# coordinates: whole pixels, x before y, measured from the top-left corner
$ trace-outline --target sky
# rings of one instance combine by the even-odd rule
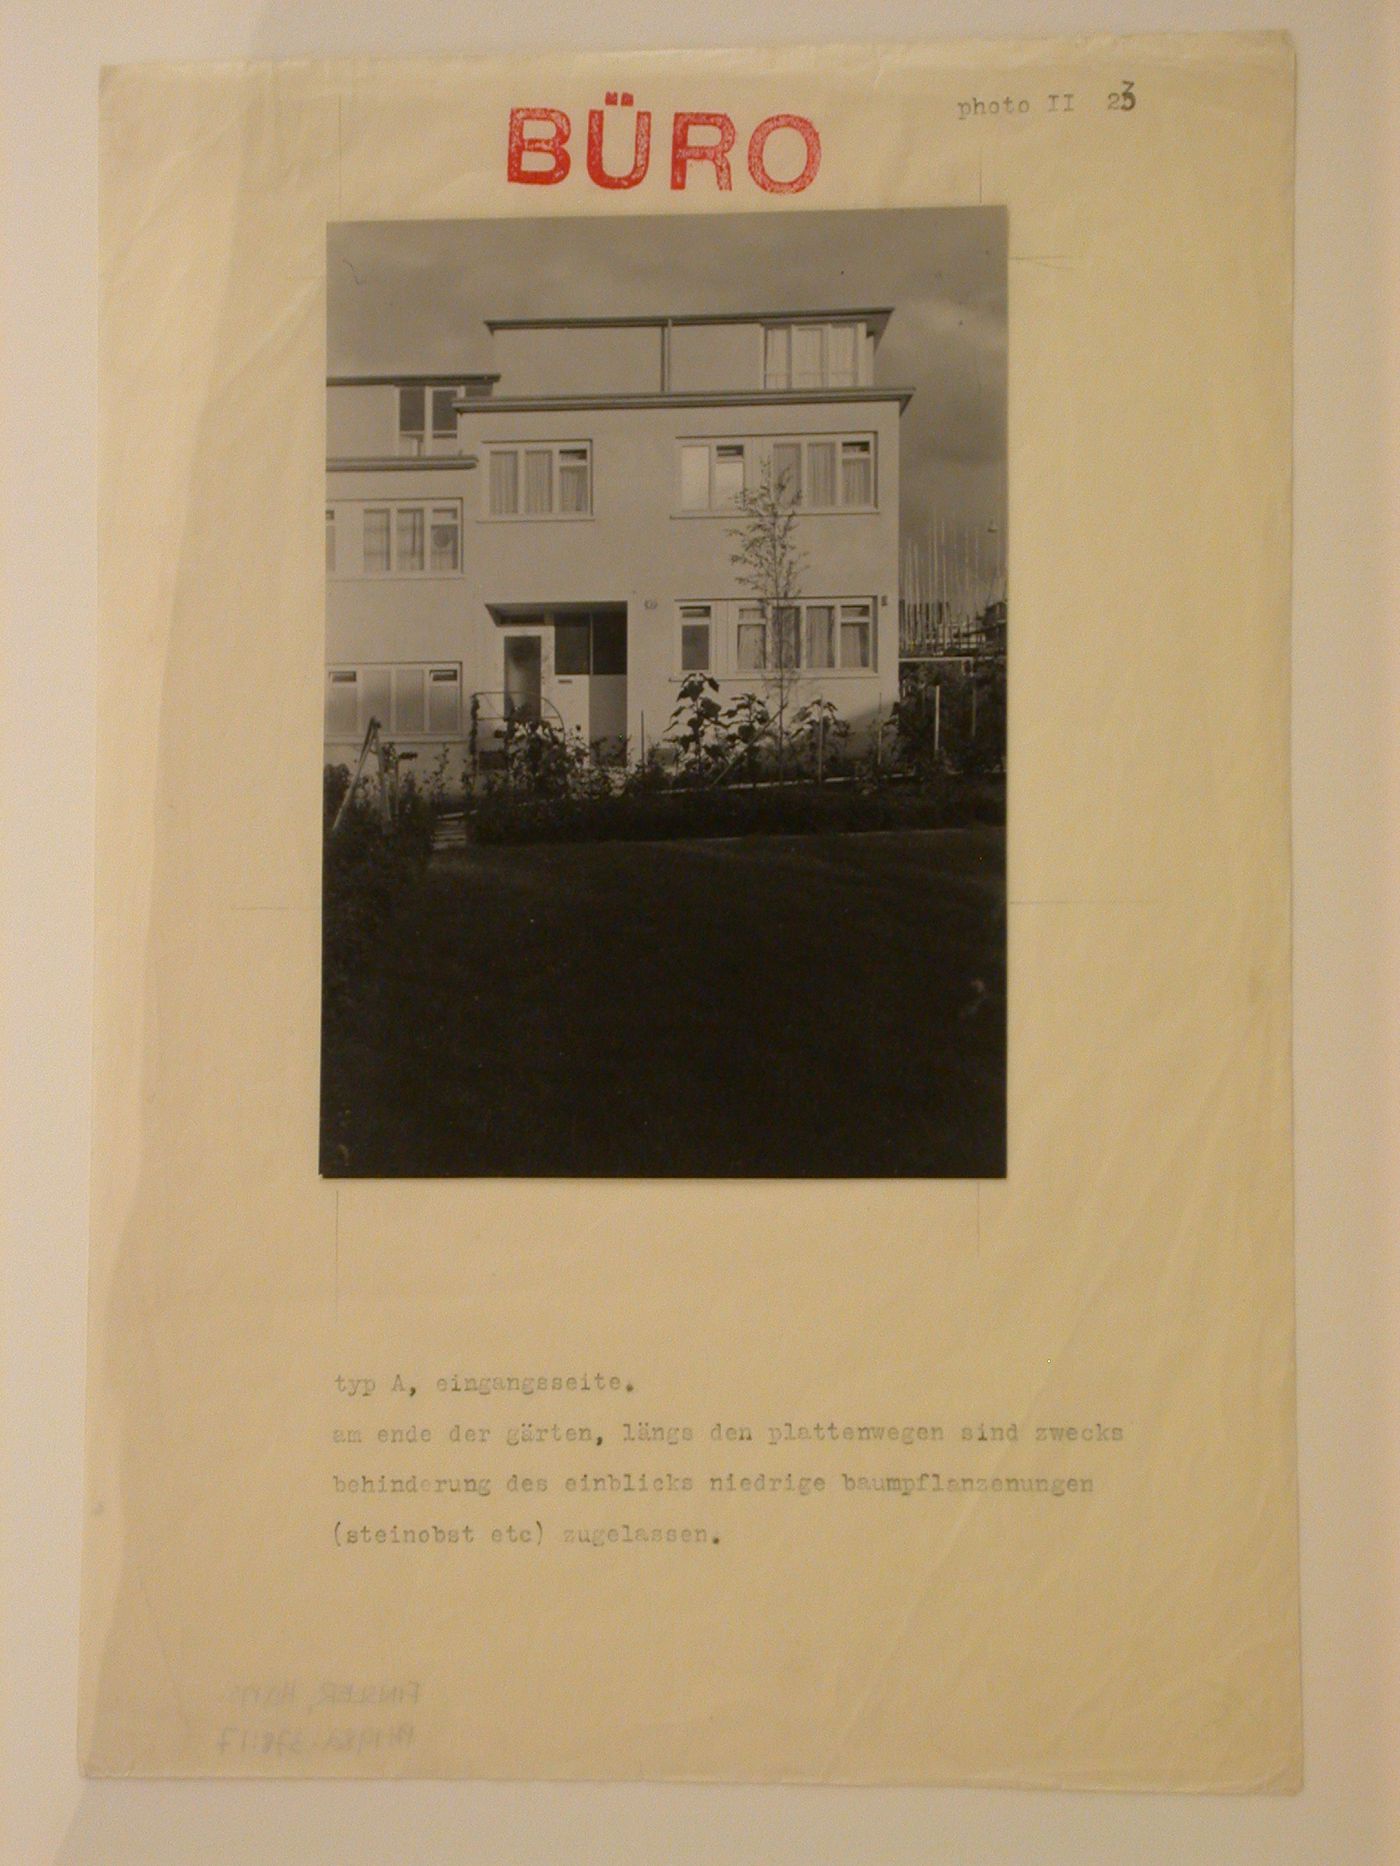
[[[1003,208],[972,208],[549,218],[337,224],[328,233],[328,370],[330,374],[461,373],[492,368],[487,318],[743,312],[891,305],[895,310],[876,355],[876,382],[915,390],[901,423],[901,521],[905,537],[920,538],[938,521],[979,533],[989,553],[1004,558],[1006,491],[1007,222]]]

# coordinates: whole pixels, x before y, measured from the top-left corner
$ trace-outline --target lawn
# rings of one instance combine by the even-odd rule
[[[998,1176],[1004,1169],[1005,1031],[1004,832],[980,827],[678,841],[476,847],[437,858],[377,949],[381,957],[323,1029],[323,1172],[333,1176],[557,1175]]]

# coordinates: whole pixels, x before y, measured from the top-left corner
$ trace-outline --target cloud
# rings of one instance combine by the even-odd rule
[[[915,535],[943,517],[1004,536],[1006,495],[1007,219],[1000,207],[917,210],[540,218],[468,222],[347,223],[331,227],[328,240],[328,347],[331,373],[461,372],[492,367],[487,317],[657,315],[682,311],[745,312],[889,304],[895,309],[877,359],[878,380],[916,391],[903,419],[901,446],[902,520]]]

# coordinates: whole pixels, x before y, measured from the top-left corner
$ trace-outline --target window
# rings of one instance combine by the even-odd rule
[[[810,510],[873,509],[875,505],[875,446],[873,436],[780,439],[772,442],[770,459],[774,481],[794,500]]]
[[[837,604],[830,601],[804,601],[778,607],[774,621],[766,625],[762,606],[751,604],[736,605],[736,666],[740,673],[785,667],[813,671],[858,671],[872,668],[872,603],[864,601]]]
[[[490,448],[487,482],[489,515],[493,517],[587,517],[591,512],[591,446],[585,442],[572,442]]]
[[[358,678],[354,669],[331,669],[328,674],[325,731],[327,739],[358,736]]]
[[[859,386],[862,330],[855,322],[824,323],[819,321],[768,326],[765,330],[764,365],[764,388],[786,390]]]
[[[460,515],[456,506],[432,507],[430,543],[430,569],[436,573],[455,572],[460,569]]]
[[[590,671],[590,624],[587,618],[577,620],[559,621],[555,622],[555,671],[557,675],[566,676],[588,675]]]
[[[627,617],[624,610],[600,610],[561,614],[554,619],[554,665],[556,675],[567,677],[621,675],[627,673]]]
[[[404,386],[398,390],[398,409],[399,453],[409,455],[418,455],[424,452],[426,392],[422,386]]]
[[[441,453],[454,451],[457,443],[457,420],[455,405],[462,395],[462,384],[406,384],[398,387],[398,451],[400,455],[421,456],[429,452]]]
[[[742,440],[694,441],[682,443],[680,453],[681,509],[687,511],[732,511],[738,503],[746,485],[747,443]]]
[[[841,444],[841,466],[840,503],[844,506],[871,506],[874,502],[873,463],[873,445],[870,440],[845,440]]]
[[[362,521],[362,565],[364,575],[395,575],[450,574],[460,571],[460,506],[455,503],[431,506],[420,503],[365,506]],[[328,541],[328,558],[333,545]]]
[[[802,665],[812,669],[832,669],[836,664],[835,645],[835,606],[830,604],[807,604],[805,611],[801,655]]]
[[[867,602],[841,604],[840,609],[840,664],[843,669],[869,669],[872,665],[872,605]]]
[[[432,431],[434,441],[455,441],[457,437],[457,418],[455,409],[458,393],[457,387],[434,387],[431,393]]]
[[[365,509],[363,521],[363,566],[366,574],[386,574],[391,568],[390,542],[390,510],[386,507],[373,507]]]
[[[682,673],[709,672],[712,667],[712,606],[707,604],[681,605],[680,666]]]
[[[334,574],[336,567],[336,516],[334,507],[327,507],[325,515],[325,568],[328,575]]]
[[[396,514],[395,567],[401,574],[421,573],[425,566],[424,509],[420,506],[398,507]]]
[[[875,436],[826,436],[767,439],[684,440],[679,447],[680,510],[684,512],[732,512],[739,503],[746,484],[758,477],[755,462],[768,461],[774,483],[789,501],[814,511],[869,510],[875,507]]]
[[[767,664],[767,631],[762,608],[757,605],[740,605],[738,612],[737,635],[737,666],[742,671],[762,670]]]
[[[386,738],[433,736],[458,737],[461,727],[461,672],[457,665],[405,664],[328,668],[325,725],[326,739],[362,739],[372,719],[377,719]]]

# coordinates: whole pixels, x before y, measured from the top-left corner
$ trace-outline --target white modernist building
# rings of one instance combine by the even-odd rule
[[[891,311],[867,308],[815,313],[491,321],[492,373],[332,377],[328,385],[326,746],[328,762],[351,762],[372,717],[400,748],[458,759],[487,748],[491,729],[511,710],[552,720],[615,756],[625,744],[633,757],[663,736],[687,672],[711,673],[725,697],[765,689],[777,644],[735,562],[736,497],[768,468],[798,501],[794,541],[804,564],[795,610],[783,623],[798,658],[795,699],[830,698],[859,735],[886,712],[898,693],[899,419],[912,391],[875,385],[875,354]]]

